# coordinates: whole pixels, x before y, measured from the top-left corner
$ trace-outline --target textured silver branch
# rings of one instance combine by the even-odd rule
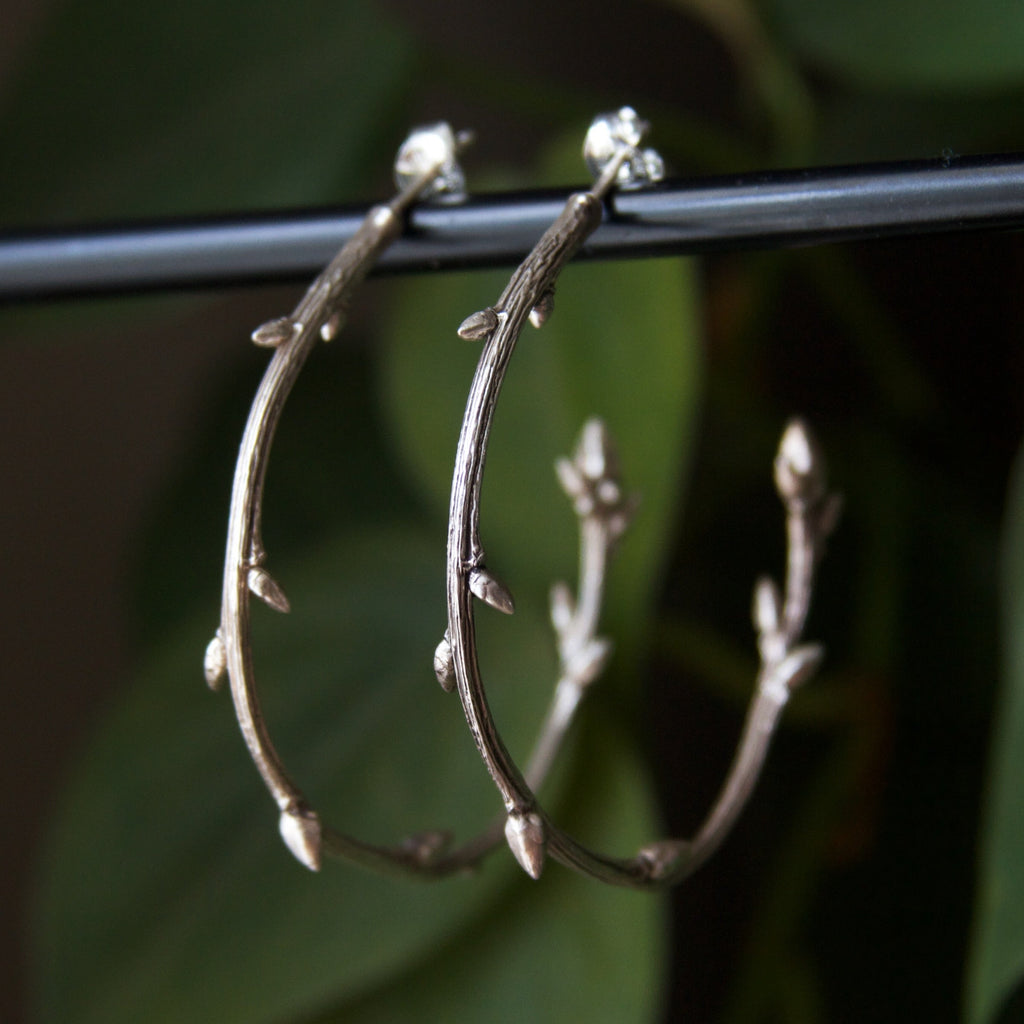
[[[372,210],[362,228],[311,287],[292,315],[270,321],[253,331],[254,343],[277,349],[254,400],[239,453],[232,496],[220,627],[205,652],[204,671],[208,684],[216,690],[227,674],[239,723],[253,760],[281,811],[279,825],[284,842],[302,864],[317,871],[325,854],[342,858],[382,871],[436,878],[471,868],[503,841],[505,820],[499,819],[474,838],[453,848],[447,831],[425,831],[409,837],[394,847],[366,843],[336,830],[323,822],[288,776],[268,734],[257,695],[251,649],[250,595],[255,595],[277,611],[288,612],[291,606],[280,585],[264,567],[265,555],[260,532],[263,487],[272,440],[286,400],[297,375],[317,339],[331,340],[340,329],[348,299],[379,253],[400,233],[402,214],[419,197],[453,202],[464,193],[464,179],[455,154],[468,140],[466,133],[454,137],[446,124],[415,130],[402,146],[394,165],[400,193],[389,205]],[[559,688],[543,724],[529,773],[533,786],[539,786],[548,772],[573,714],[559,704]],[[470,580],[475,595],[503,611],[512,612],[512,598],[505,587],[482,568]],[[443,642],[434,660],[442,684],[446,659]]]
[[[470,139],[466,133],[455,136],[445,123],[416,130],[404,142],[396,158],[395,171],[400,191],[389,203],[373,208],[358,231],[311,286],[290,316],[273,319],[253,331],[253,343],[275,349],[251,408],[238,455],[232,493],[226,549],[220,626],[205,653],[204,670],[208,684],[215,690],[227,674],[240,728],[253,760],[280,810],[279,830],[289,849],[303,865],[317,871],[324,853],[338,856],[379,869],[437,875],[461,869],[475,862],[495,842],[488,835],[447,853],[448,836],[441,832],[423,832],[392,848],[358,841],[324,824],[288,775],[267,731],[256,689],[251,644],[250,599],[253,594],[274,609],[285,613],[291,608],[282,588],[266,568],[261,532],[262,497],[272,441],[286,401],[303,364],[318,340],[330,341],[341,327],[350,297],[379,254],[402,233],[404,215],[413,203],[428,196],[457,201],[465,186],[456,153]]]
[[[692,840],[667,839],[645,846],[632,858],[611,857],[594,852],[555,826],[538,802],[532,784],[532,771],[548,759],[543,742],[525,774],[519,770],[500,737],[488,704],[478,662],[473,596],[510,612],[512,597],[498,606],[473,583],[486,568],[479,532],[480,494],[491,423],[512,352],[527,318],[537,327],[550,315],[556,276],[600,221],[603,198],[616,183],[640,184],[658,176],[660,160],[638,148],[644,127],[630,108],[596,119],[584,147],[585,159],[599,178],[593,190],[572,196],[563,211],[515,273],[495,305],[469,316],[458,331],[463,338],[485,342],[468,398],[456,456],[450,508],[447,569],[448,629],[435,657],[435,667],[445,688],[457,687],[470,730],[506,807],[506,841],[525,872],[539,878],[547,855],[584,874],[605,882],[640,889],[662,888],[679,882],[705,861],[729,831],[751,794],[780,714],[792,689],[809,678],[822,658],[821,647],[798,644],[810,602],[814,568],[838,511],[838,501],[825,495],[823,462],[805,426],[796,421],[787,428],[776,462],[776,482],[787,512],[788,554],[785,594],[762,580],[755,597],[761,666],[737,753],[721,791],[703,826]],[[594,633],[608,545],[630,516],[613,475],[606,472],[611,458],[605,430],[593,422],[586,427],[574,460],[559,462],[558,474],[581,516],[581,581],[578,605],[561,586],[553,594],[552,615],[558,634],[563,677],[576,677],[560,687],[542,738],[557,737],[578,703],[591,670],[602,662],[608,648]]]
[[[550,598],[550,616],[557,640],[559,674],[555,694],[524,774],[531,789],[547,774],[567,732],[577,708],[593,681],[602,673],[612,651],[611,641],[597,634],[608,562],[616,541],[627,528],[637,502],[622,491],[614,445],[602,420],[592,419],[585,424],[572,460],[564,457],[556,462],[556,471],[563,489],[572,502],[580,524],[579,583],[575,602],[566,584],[554,584]]]

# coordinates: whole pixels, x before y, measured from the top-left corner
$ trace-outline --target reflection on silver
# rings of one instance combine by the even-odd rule
[[[761,662],[741,741],[718,798],[693,840],[666,839],[644,847],[631,859],[597,854],[555,826],[535,797],[534,773],[547,767],[550,752],[539,746],[526,772],[521,772],[505,747],[490,710],[478,662],[473,596],[487,601],[477,581],[486,557],[480,538],[480,495],[491,423],[514,346],[528,318],[538,327],[551,313],[554,288],[559,273],[602,219],[603,201],[613,187],[641,186],[660,177],[661,159],[639,148],[646,126],[628,106],[593,121],[583,152],[596,181],[592,190],[571,196],[562,212],[514,274],[495,304],[466,318],[459,335],[485,342],[468,397],[457,450],[450,503],[447,570],[448,626],[444,639],[446,680],[452,672],[473,738],[506,806],[506,842],[528,875],[538,878],[547,856],[603,882],[641,889],[659,888],[679,883],[705,861],[728,833],[752,792],[780,714],[792,689],[809,678],[822,658],[821,647],[799,644],[810,601],[813,571],[838,512],[838,501],[825,492],[824,462],[805,425],[796,420],[787,427],[776,462],[777,487],[787,512],[788,554],[784,595],[772,584],[758,583],[755,604]],[[581,579],[576,603],[563,584],[552,590],[551,613],[559,641],[561,677],[541,738],[560,738],[586,688],[606,662],[611,645],[595,635],[608,554],[633,512],[633,502],[624,498],[613,448],[604,425],[594,419],[585,426],[573,460],[560,460],[555,468],[581,522]]]

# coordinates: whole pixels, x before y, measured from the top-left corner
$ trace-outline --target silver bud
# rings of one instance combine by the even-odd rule
[[[435,650],[433,664],[436,677],[445,692],[452,692],[456,682],[452,649],[447,635],[442,638]]]
[[[460,337],[466,340],[475,341],[486,339],[492,334],[498,324],[498,315],[493,308],[489,307],[470,315],[462,322],[457,332]]]
[[[251,335],[251,340],[260,347],[276,348],[288,341],[301,331],[301,326],[289,317],[281,317],[266,322],[255,329]]]
[[[226,650],[221,632],[219,629],[206,647],[204,658],[204,673],[207,684],[211,690],[218,690],[223,680],[226,670]]]
[[[824,658],[824,648],[818,644],[806,644],[794,648],[783,660],[775,670],[774,674],[782,684],[786,686],[791,692],[808,681],[818,669]]]
[[[529,317],[529,321],[532,326],[539,329],[544,325],[553,311],[554,307],[554,295],[553,291],[547,291],[540,299],[530,312]]]
[[[321,337],[324,342],[330,342],[335,338],[341,326],[342,320],[342,316],[340,312],[335,312],[328,317],[321,326],[319,332]]]
[[[253,567],[247,573],[247,585],[250,591],[270,607],[279,612],[286,613],[290,611],[290,603],[280,586],[266,570],[261,567]]]
[[[471,570],[469,577],[469,589],[476,597],[497,610],[511,615],[514,611],[514,601],[511,593],[508,588],[491,573],[485,569],[478,567]]]
[[[796,502],[806,505],[816,504],[825,494],[825,469],[823,456],[806,424],[801,419],[794,419],[787,426],[781,439],[774,465],[776,487],[784,502]]]
[[[764,635],[773,635],[777,633],[781,619],[782,597],[776,584],[770,577],[762,577],[757,582],[754,589],[752,616],[755,628],[758,633]]]
[[[578,651],[571,658],[566,668],[566,674],[580,686],[587,686],[602,673],[612,652],[612,644],[607,638],[596,637],[591,639]]]
[[[588,478],[595,481],[615,474],[615,465],[616,459],[611,440],[604,422],[598,418],[588,419],[582,429],[576,452],[576,461],[583,474]]]
[[[575,604],[568,586],[563,582],[557,582],[552,587],[550,593],[550,616],[552,624],[557,634],[561,635],[570,628],[575,611]]]
[[[560,485],[567,496],[573,499],[577,499],[583,495],[586,489],[585,482],[575,462],[565,457],[559,457],[555,463],[555,469]]]
[[[313,871],[319,871],[321,862],[321,848],[322,830],[319,816],[309,808],[292,803],[282,810],[279,820],[279,831],[287,847],[301,864]]]
[[[539,879],[544,867],[546,838],[542,819],[534,812],[525,813],[513,811],[508,816],[505,826],[505,834],[508,845],[522,868],[533,879]]]

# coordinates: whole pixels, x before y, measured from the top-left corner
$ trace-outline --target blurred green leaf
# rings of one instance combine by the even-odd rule
[[[642,497],[639,511],[616,556],[607,593],[606,618],[618,647],[632,649],[648,623],[651,604],[657,592],[693,438],[701,372],[697,303],[691,264],[678,259],[569,266],[559,281],[554,314],[539,333],[527,326],[517,347],[494,421],[482,498],[482,537],[491,567],[521,596],[543,601],[554,579],[575,580],[576,528],[571,507],[558,486],[552,466],[557,457],[570,454],[586,417],[601,415],[619,446],[626,486]],[[494,302],[509,277],[506,272],[414,280],[405,286],[396,305],[384,358],[384,405],[390,413],[400,454],[414,479],[440,515],[447,511],[455,445],[480,346],[460,340],[454,332],[465,316]]]
[[[840,0],[761,0],[761,7],[778,34],[803,57],[858,84],[892,87],[921,92],[993,89],[1024,81],[1024,64],[1020,56],[1024,46],[1024,6],[1002,0],[982,0],[968,5],[957,0],[906,0],[897,4],[887,0],[862,0],[856,4]]]
[[[36,922],[37,990],[42,1021],[135,1021],[142,1005],[149,1020],[277,1021],[296,1018],[385,986],[384,1002],[461,1004],[487,1021],[524,974],[546,979],[530,998],[560,1011],[600,998],[622,1009],[616,1020],[647,1020],[659,972],[660,904],[643,896],[586,885],[554,866],[536,889],[520,877],[505,849],[476,876],[431,884],[378,877],[332,862],[316,877],[297,866],[276,836],[275,811],[245,754],[225,696],[206,693],[198,666],[209,623],[192,624],[161,650],[85,756],[59,818],[45,869]],[[500,807],[453,698],[440,693],[430,669],[431,653],[443,623],[442,562],[434,545],[397,530],[356,533],[279,572],[297,606],[294,618],[260,614],[256,626],[265,711],[285,760],[329,818],[361,836],[388,842],[421,828],[455,825],[464,838]],[[545,624],[517,613],[518,629],[499,628],[485,639],[484,657],[499,719],[521,757],[550,690],[554,668]],[[589,748],[581,817],[585,833],[625,851],[655,831],[641,769],[606,731]],[[436,973],[414,974],[410,989],[394,989],[395,977],[454,940],[469,948],[480,975],[459,995]],[[480,917],[513,878],[516,906]]]
[[[283,553],[308,552],[351,527],[414,521],[418,512],[408,488],[403,486],[379,428],[380,412],[373,400],[370,357],[358,340],[358,328],[354,324],[341,343],[316,349],[296,384],[274,438],[264,504],[264,541],[275,559]],[[202,605],[215,618],[220,597],[224,545],[232,478],[239,443],[252,399],[269,357],[247,341],[240,328],[238,360],[230,365],[211,400],[209,414],[195,432],[200,439],[153,510],[139,575],[145,591],[133,610],[137,619],[141,648],[164,639],[169,627]]]
[[[406,35],[375,7],[352,0],[308,0],[292,5],[221,0],[204,5],[140,5],[120,0],[70,0],[55,7],[15,86],[3,98],[0,113],[0,215],[6,223],[180,213],[320,201],[367,179],[367,168],[398,144],[393,125],[412,70],[412,46]]]
[[[365,990],[425,955],[480,911],[514,870],[504,852],[478,876],[434,885],[379,878],[333,862],[315,877],[294,863],[277,836],[275,811],[244,751],[226,695],[206,692],[199,665],[211,622],[199,622],[182,631],[157,654],[80,764],[58,822],[45,869],[36,927],[37,989],[44,1021],[136,1021],[142,1005],[147,1020],[279,1021]],[[476,754],[456,701],[440,692],[431,669],[432,652],[443,626],[443,561],[435,545],[398,530],[380,531],[325,545],[311,559],[275,567],[296,608],[293,617],[258,613],[255,629],[266,716],[285,761],[329,819],[363,837],[390,842],[424,828],[454,826],[463,837],[501,808]],[[521,757],[552,686],[554,667],[546,624],[517,614],[518,630],[500,629],[488,640],[485,658],[501,720]]]
[[[989,772],[988,796],[982,835],[982,851],[972,952],[968,977],[967,1016],[968,1024],[985,1024],[1004,1019],[999,1012],[1024,981],[1024,855],[1024,811],[1019,794],[1024,775],[1024,453],[1018,455],[1004,520],[1003,579],[1003,691],[995,715],[996,729]]]
[[[594,883],[552,863],[537,884],[521,878],[490,911],[486,919],[404,978],[321,1022],[389,1024],[413,1020],[485,1022],[489,1024],[603,1019],[621,1024],[654,1021],[661,1000],[666,903],[663,899]],[[591,731],[569,797],[566,825],[606,849],[628,853],[651,835],[651,816],[643,768],[607,727]]]

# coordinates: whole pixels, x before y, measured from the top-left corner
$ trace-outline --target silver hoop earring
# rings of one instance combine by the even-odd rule
[[[318,340],[330,341],[337,335],[353,292],[382,251],[402,234],[405,216],[415,202],[432,198],[454,201],[464,197],[465,185],[457,154],[469,140],[469,133],[454,134],[444,123],[415,130],[405,141],[396,157],[395,174],[400,192],[389,202],[373,208],[355,234],[312,284],[291,315],[269,321],[252,332],[253,343],[276,349],[252,404],[239,451],[232,492],[226,548],[220,627],[206,649],[204,667],[207,683],[216,690],[227,674],[238,722],[249,752],[280,812],[279,830],[290,851],[304,866],[317,871],[325,853],[379,870],[440,876],[472,866],[500,841],[500,829],[492,828],[454,850],[447,851],[447,833],[423,832],[392,848],[363,842],[325,825],[288,774],[270,738],[256,689],[251,642],[250,599],[252,594],[280,613],[290,611],[288,598],[266,568],[261,533],[263,489],[274,434],[288,396],[303,365]]]
[[[823,460],[807,428],[797,420],[786,428],[775,464],[776,485],[786,510],[788,550],[784,593],[767,578],[756,585],[754,611],[761,661],[754,694],[736,755],[716,803],[693,840],[665,839],[644,847],[631,859],[597,854],[554,825],[536,798],[533,767],[522,773],[507,750],[490,710],[478,662],[473,597],[504,612],[512,612],[512,595],[487,566],[479,534],[480,496],[491,422],[514,347],[527,320],[539,328],[552,312],[554,288],[560,271],[602,221],[605,200],[614,188],[639,188],[661,177],[661,158],[639,146],[647,127],[629,107],[595,119],[585,139],[584,157],[597,182],[591,190],[572,195],[559,216],[517,270],[495,304],[469,316],[458,330],[463,338],[485,342],[467,402],[457,450],[449,513],[447,571],[448,628],[435,654],[435,668],[443,687],[456,687],[477,748],[505,804],[505,839],[522,868],[533,878],[539,878],[547,855],[580,873],[608,883],[640,889],[662,888],[681,882],[705,860],[727,834],[748,799],[765,758],[774,728],[791,691],[812,676],[823,656],[822,647],[799,642],[809,607],[815,565],[838,515],[838,499],[826,492]],[[556,590],[551,609],[563,671],[549,733],[558,738],[608,653],[608,643],[596,637],[596,620],[608,554],[633,511],[618,478],[613,447],[600,421],[586,425],[573,459],[559,462],[558,474],[579,515],[582,531],[580,592],[575,604],[565,590]]]

